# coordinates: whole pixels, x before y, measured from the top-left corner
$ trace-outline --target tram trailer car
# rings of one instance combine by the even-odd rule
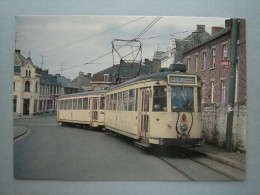
[[[200,144],[202,140],[201,121],[201,82],[200,77],[186,73],[180,72],[161,72],[155,74],[138,77],[107,89],[107,92],[105,97],[106,101],[105,120],[105,128],[120,134],[133,138],[136,144],[146,148],[154,145],[177,146],[195,146]]]
[[[65,95],[61,96],[58,100],[57,121],[62,123],[62,125],[71,124],[75,124],[88,125],[91,127],[103,127],[104,125],[105,111],[104,113],[105,99],[105,95],[106,91],[102,90],[100,91],[94,91],[78,93]]]

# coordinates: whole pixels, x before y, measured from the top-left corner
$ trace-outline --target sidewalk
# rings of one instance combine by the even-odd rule
[[[233,152],[226,152],[225,149],[216,147],[216,146],[205,144],[200,147],[193,148],[190,150],[193,150],[203,154],[207,156],[208,157],[221,162],[229,165],[238,169],[243,170],[241,171],[246,171],[246,153],[244,152],[235,151]]]

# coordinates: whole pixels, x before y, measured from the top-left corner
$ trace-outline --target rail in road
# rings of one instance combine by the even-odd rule
[[[238,169],[222,163],[217,161],[213,159],[210,159],[196,152],[186,149],[164,150],[160,150],[155,151],[151,151],[152,154],[156,156],[161,160],[187,177],[189,180],[194,181],[239,181],[244,180],[245,176],[245,172]]]

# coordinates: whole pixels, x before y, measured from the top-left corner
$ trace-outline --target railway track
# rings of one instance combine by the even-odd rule
[[[191,181],[239,181],[244,180],[245,176],[245,172],[229,166],[212,159],[210,159],[196,152],[186,149],[179,149],[177,150],[154,150],[150,152],[161,160],[168,165],[177,170],[181,173]]]

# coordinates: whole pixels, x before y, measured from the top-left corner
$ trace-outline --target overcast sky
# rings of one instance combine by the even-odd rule
[[[137,17],[129,16],[16,16],[16,41],[17,39],[16,49],[20,49],[23,56],[27,58],[30,50],[30,57],[35,65],[41,67],[43,55],[43,69],[48,69],[51,74],[61,73],[61,62],[63,68],[62,75],[73,80],[82,70],[85,73],[96,73],[113,65],[113,61],[112,50],[112,41],[115,39],[125,39],[129,40],[134,38],[140,34],[143,30],[157,18],[156,16],[151,17],[135,16]],[[166,51],[169,43],[170,34],[174,34],[177,39],[183,39],[193,31],[195,31],[197,24],[201,24],[205,25],[207,31],[211,34],[211,26],[224,26],[226,18],[206,18],[184,17],[174,17],[164,16],[147,30],[139,39],[142,43],[142,59],[147,58],[151,60],[155,50]],[[119,50],[119,52],[132,52],[132,47],[125,47],[124,51]],[[117,64],[119,63],[117,54],[114,52],[114,63]],[[134,57],[130,55],[129,58]]]

